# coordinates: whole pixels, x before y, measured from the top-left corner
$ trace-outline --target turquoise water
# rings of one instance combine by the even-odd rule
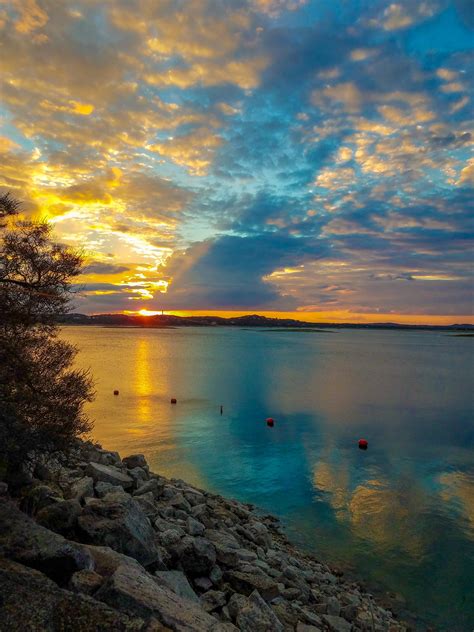
[[[397,594],[398,603],[444,630],[473,630],[474,622],[474,448],[472,339],[439,332],[386,331],[342,331],[331,333],[251,331],[221,328],[159,330],[71,327],[63,329],[63,336],[80,347],[79,364],[90,368],[96,380],[97,396],[89,411],[95,420],[94,437],[106,447],[123,453],[144,452],[153,470],[190,481],[196,485],[258,505],[280,516],[293,539],[314,551],[321,558],[353,571],[379,590]],[[356,445],[361,436],[369,440],[369,449],[361,452]],[[274,416],[275,426],[268,429],[264,420]],[[171,396],[179,400],[175,406],[169,404]]]

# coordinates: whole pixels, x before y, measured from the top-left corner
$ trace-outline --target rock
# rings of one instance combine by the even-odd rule
[[[109,493],[114,493],[123,491],[123,488],[120,486],[105,482],[100,481],[95,484],[95,489],[96,493],[99,498],[103,498]]]
[[[84,546],[70,541],[59,535],[39,525],[9,502],[1,502],[0,507],[0,555],[39,570],[60,585],[65,586],[73,573],[79,570],[93,568],[93,560],[90,554]]]
[[[86,498],[90,497],[94,497],[94,480],[90,477],[83,477],[74,482],[70,487],[68,495],[69,498],[75,499],[79,502]]]
[[[36,516],[36,521],[43,526],[55,532],[66,536],[72,534],[76,521],[82,510],[80,503],[76,500],[64,500],[48,506],[40,510]]]
[[[211,628],[210,632],[239,632],[237,628],[230,622],[218,622]]]
[[[192,517],[188,517],[187,522],[187,530],[190,535],[195,536],[202,536],[205,530],[205,526],[199,521]]]
[[[212,584],[211,580],[207,577],[198,577],[194,579],[194,584],[198,590],[204,592],[209,591],[211,587],[212,589]]]
[[[152,492],[148,492],[144,494],[134,497],[134,500],[139,504],[146,515],[150,518],[154,518],[157,513],[157,509],[155,503],[154,497]]]
[[[237,571],[227,571],[224,575],[224,579],[230,584],[235,591],[248,596],[256,590],[265,601],[270,601],[279,596],[280,592],[277,583],[266,576]]]
[[[172,528],[162,532],[158,534],[159,541],[162,545],[168,548],[172,548],[179,543],[182,537],[181,533],[176,529]],[[176,555],[180,555],[177,552]]]
[[[105,580],[101,575],[92,570],[81,570],[72,575],[68,585],[70,591],[80,593],[91,595],[102,585]]]
[[[216,561],[216,551],[212,543],[207,539],[200,537],[185,536],[179,543],[177,550],[180,565],[186,574],[194,577],[208,574],[213,567]]]
[[[336,597],[332,596],[327,601],[327,614],[337,616],[339,616],[341,611],[341,607],[340,603]]]
[[[5,559],[0,558],[0,625],[2,630],[31,632],[35,631],[54,632],[73,630],[101,632],[112,630],[119,632],[140,632],[145,622],[141,619],[127,616],[87,596],[78,594],[61,589],[43,574],[35,570]]]
[[[99,463],[89,463],[86,472],[88,476],[92,477],[95,482],[105,482],[113,485],[122,487],[124,489],[128,489],[132,487],[134,483],[133,479],[116,468],[111,466],[103,465]]]
[[[149,475],[144,469],[139,467],[135,467],[127,470],[127,475],[131,477],[134,481],[136,490],[142,485],[149,479]]]
[[[94,499],[89,502],[78,519],[78,530],[89,544],[109,546],[116,551],[134,558],[142,564],[146,565],[159,561],[160,557],[154,539],[154,532],[148,519],[137,502],[132,497],[116,495],[115,498]]]
[[[0,496],[4,496],[7,495],[8,491],[8,485],[6,482],[0,481]]]
[[[212,612],[220,608],[226,604],[226,596],[224,592],[212,590],[209,590],[201,596],[201,603],[206,612]]]
[[[239,563],[239,559],[238,551],[240,547],[240,544],[236,538],[230,533],[226,531],[222,531],[211,529],[206,529],[205,533],[205,537],[213,543],[216,551],[217,560],[221,563],[227,566],[235,566]]]
[[[142,484],[133,492],[133,497],[137,496],[152,492],[155,499],[159,499],[162,493],[164,487],[164,483],[159,480],[155,478],[146,481]]]
[[[154,576],[160,585],[165,585],[178,595],[191,601],[199,603],[200,602],[199,598],[195,593],[185,575],[180,571],[173,570],[169,571],[159,571],[155,572]]]
[[[39,462],[35,464],[33,473],[34,477],[42,481],[48,482],[54,480],[55,476],[54,470],[43,462]]]
[[[135,559],[115,551],[109,547],[105,546],[84,545],[84,547],[88,552],[92,558],[95,571],[104,577],[108,577],[114,573],[120,565],[130,565],[136,568],[144,570],[143,568]]]
[[[321,628],[312,625],[308,625],[304,623],[298,621],[296,629],[296,632],[321,632]]]
[[[143,454],[134,454],[127,456],[122,459],[123,464],[126,465],[127,469],[133,469],[137,467],[142,468],[147,466],[146,460]]]
[[[254,591],[249,598],[233,595],[229,603],[229,612],[235,611],[235,617],[237,626],[241,632],[283,632],[283,626],[272,610],[262,598],[257,591]],[[231,611],[231,601],[233,606]]]
[[[57,491],[46,485],[35,485],[29,489],[22,499],[20,505],[21,510],[30,515],[36,515],[36,513],[45,507],[58,502],[62,500],[62,498]]]
[[[215,565],[211,570],[209,574],[209,578],[214,585],[218,585],[222,582],[223,576],[223,575],[222,571],[218,565]]]
[[[327,624],[330,630],[334,632],[350,632],[352,628],[352,624],[347,621],[341,617],[327,614],[323,614],[322,617],[323,621]]]
[[[130,612],[142,617],[154,616],[160,623],[176,631],[183,632],[208,632],[217,621],[209,615],[197,604],[181,597],[165,586],[159,584],[146,572],[128,565],[119,567],[95,595],[95,598],[103,601],[116,608]]]

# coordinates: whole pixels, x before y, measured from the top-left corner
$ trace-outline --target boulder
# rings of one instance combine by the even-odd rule
[[[323,620],[327,625],[331,631],[336,632],[350,632],[352,628],[352,624],[347,621],[341,617],[327,614],[321,616]]]
[[[66,586],[72,574],[80,569],[93,569],[93,560],[90,554],[83,545],[70,541],[38,524],[10,502],[1,502],[0,507],[0,555],[41,571],[60,585]]]
[[[160,585],[146,572],[128,565],[118,566],[115,572],[99,590],[94,596],[115,608],[133,613],[143,618],[153,616],[162,624],[175,631],[184,632],[208,632],[217,621],[209,615],[197,604],[176,594],[166,586]]]
[[[142,619],[127,616],[87,596],[74,593],[60,588],[42,573],[9,560],[0,558],[0,626],[2,630],[54,632],[70,630],[104,632],[111,630],[119,632],[140,632],[145,624]]]
[[[230,532],[211,529],[206,529],[205,533],[205,537],[212,542],[216,550],[217,561],[225,565],[234,567],[239,563],[239,559],[238,551],[240,547],[240,543],[238,541]]]
[[[212,612],[222,607],[226,604],[226,596],[224,592],[213,590],[209,590],[201,596],[201,603],[204,609],[208,612]]]
[[[105,580],[103,576],[92,570],[81,570],[72,575],[67,588],[73,592],[91,595],[102,585]]]
[[[109,493],[121,492],[124,489],[120,486],[109,483],[100,481],[95,484],[95,489],[96,493],[99,498],[103,498]]]
[[[124,489],[128,489],[132,488],[134,483],[133,479],[126,474],[123,473],[118,469],[114,467],[92,462],[87,465],[86,474],[93,478],[94,482],[104,482],[109,483],[115,486],[119,486]]]
[[[199,521],[192,517],[188,517],[186,526],[188,533],[192,536],[202,536],[205,530],[205,526]]]
[[[127,475],[131,477],[134,481],[135,485],[134,485],[136,489],[140,487],[145,482],[149,479],[149,475],[144,469],[139,467],[135,467],[127,470]]]
[[[180,542],[176,550],[179,558],[179,563],[181,567],[186,574],[194,577],[204,575],[208,575],[216,561],[216,551],[212,543],[207,539],[200,537],[185,536]]]
[[[82,510],[80,503],[76,500],[64,500],[48,506],[40,510],[35,517],[38,523],[56,533],[67,536],[73,534],[75,523]]]
[[[88,543],[110,547],[116,551],[134,558],[142,564],[146,565],[159,561],[159,554],[154,539],[154,532],[150,522],[138,503],[130,495],[116,495],[112,498],[94,499],[89,502],[78,519],[78,530]]]
[[[137,496],[152,492],[155,499],[159,499],[162,493],[164,486],[163,482],[156,478],[151,478],[153,479],[148,480],[142,484],[133,492],[133,496]]]
[[[83,477],[73,482],[69,489],[68,497],[72,499],[76,499],[77,501],[81,501],[86,498],[90,497],[94,497],[94,480],[90,477]]]
[[[169,588],[178,595],[191,601],[199,603],[199,598],[192,588],[186,576],[180,571],[172,570],[170,571],[156,571],[154,575],[158,584],[167,586]]]
[[[209,591],[212,587],[212,581],[207,577],[198,577],[193,580],[195,586],[200,592],[204,592]]]
[[[133,469],[137,467],[143,468],[147,466],[146,460],[143,454],[135,454],[124,457],[122,461],[124,465],[126,465],[127,469]]]
[[[143,567],[135,559],[115,551],[109,547],[105,546],[84,545],[84,547],[92,557],[95,571],[104,577],[108,577],[114,573],[120,565],[130,565],[143,570]]]
[[[43,508],[62,500],[62,498],[58,491],[49,486],[42,484],[38,485],[35,485],[29,488],[27,492],[22,498],[20,505],[21,510],[30,515],[34,515]]]
[[[272,610],[262,598],[257,591],[255,591],[247,598],[241,596],[233,595],[229,603],[229,611],[235,613],[236,625],[241,632],[283,632],[283,626]]]
[[[264,575],[254,573],[235,571],[231,570],[224,573],[224,578],[235,591],[245,595],[249,595],[255,591],[258,591],[259,595],[266,601],[270,601],[279,596],[280,592],[277,583],[273,580]]]

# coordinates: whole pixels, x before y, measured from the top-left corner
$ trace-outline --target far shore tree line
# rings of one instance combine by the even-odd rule
[[[80,273],[83,260],[81,253],[53,241],[51,225],[43,221],[19,220],[20,203],[8,193],[0,194],[0,480],[14,481],[33,454],[66,450],[79,437],[90,431],[91,424],[84,411],[84,404],[93,398],[92,380],[88,373],[74,367],[75,347],[59,338],[57,316],[67,312],[73,295],[72,280]]]

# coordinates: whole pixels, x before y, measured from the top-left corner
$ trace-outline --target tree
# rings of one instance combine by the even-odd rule
[[[33,451],[47,453],[68,448],[76,438],[90,430],[91,424],[84,412],[84,404],[92,399],[92,383],[88,373],[74,368],[73,363],[77,350],[58,336],[57,316],[68,311],[72,293],[71,280],[80,273],[82,262],[81,254],[51,240],[51,227],[46,222],[16,221],[10,219],[19,212],[19,203],[7,193],[0,196],[0,458],[10,475],[20,468]]]

